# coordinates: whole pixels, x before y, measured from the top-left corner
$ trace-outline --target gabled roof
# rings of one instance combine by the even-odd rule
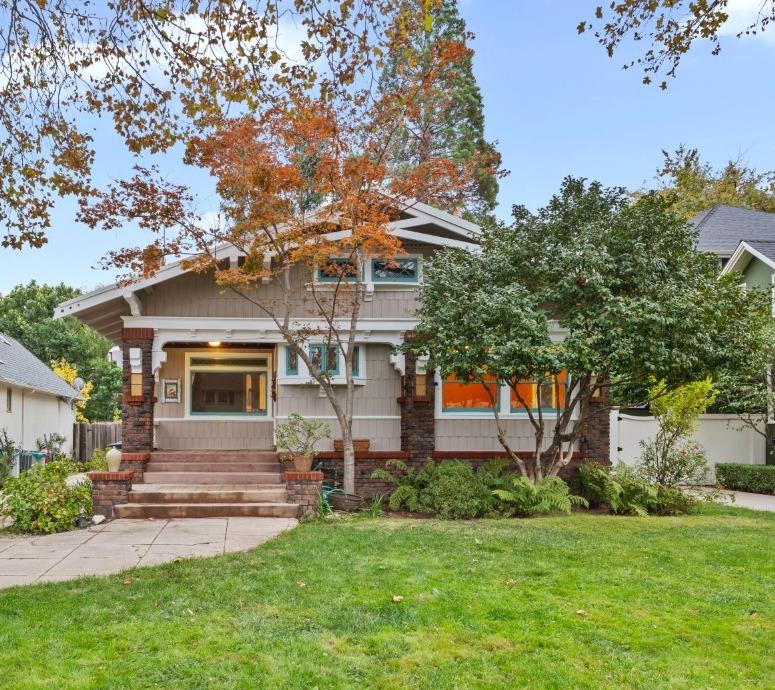
[[[63,302],[55,309],[54,318],[61,318],[72,315],[87,323],[113,342],[117,342],[121,331],[121,316],[127,313],[128,305],[135,316],[136,292],[175,278],[187,273],[180,260],[164,265],[153,277],[136,281],[128,285],[110,285]],[[478,245],[478,240],[481,230],[476,224],[416,200],[407,200],[402,203],[401,218],[389,224],[390,232],[401,239],[433,245],[475,249]],[[215,250],[216,257],[234,258],[236,249],[224,246]],[[343,231],[335,231],[330,235],[336,235]]]
[[[691,220],[696,226],[699,232],[698,245],[699,250],[718,254],[724,256],[731,256],[735,251],[742,240],[749,242],[762,241],[775,241],[775,214],[719,204],[712,207],[694,216]]]
[[[743,272],[752,259],[758,259],[775,271],[775,239],[773,240],[747,240],[741,241],[730,259],[723,268],[722,276],[733,272]]]
[[[63,379],[61,378],[17,341],[9,336],[0,333],[0,381],[23,388],[71,400],[77,397],[78,392]]]

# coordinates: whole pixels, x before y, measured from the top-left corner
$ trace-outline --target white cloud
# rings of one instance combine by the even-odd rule
[[[763,16],[770,16],[775,8],[774,0],[729,0],[726,10],[729,18],[719,31],[719,35],[726,36],[736,36],[747,29],[752,25],[757,24]],[[756,35],[751,35],[750,38],[761,40],[775,45],[775,22],[764,31],[758,31]]]

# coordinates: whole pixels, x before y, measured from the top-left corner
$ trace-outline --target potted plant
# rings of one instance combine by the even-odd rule
[[[287,421],[276,426],[276,445],[281,454],[281,460],[288,462],[292,460],[297,471],[311,471],[313,460],[316,453],[315,446],[320,440],[331,438],[331,427],[324,422],[307,420],[297,413],[291,413]]]

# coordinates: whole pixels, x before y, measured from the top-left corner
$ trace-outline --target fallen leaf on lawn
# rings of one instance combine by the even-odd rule
[[[586,610],[580,609],[581,610],[577,610],[576,613],[577,615],[582,617],[586,617],[588,616],[588,612]]]
[[[392,597],[392,601],[396,603],[403,601],[404,597],[400,595],[393,595]]]
[[[126,585],[130,585],[132,582],[132,580],[128,578],[124,580],[123,579],[123,584]]]
[[[475,542],[477,545],[481,545],[482,543],[481,539],[475,538]]]
[[[306,585],[306,584],[303,580],[299,580],[297,583],[297,585],[301,588],[305,587]]]
[[[194,616],[194,612],[189,608],[187,608],[186,611],[190,616]]]
[[[506,579],[504,583],[508,586],[513,586],[517,584],[519,582],[515,579],[511,578],[507,579]]]

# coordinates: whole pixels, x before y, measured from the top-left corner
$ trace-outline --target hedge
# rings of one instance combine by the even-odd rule
[[[720,464],[716,464],[716,476],[719,483],[728,489],[757,493],[775,495],[775,465]]]

